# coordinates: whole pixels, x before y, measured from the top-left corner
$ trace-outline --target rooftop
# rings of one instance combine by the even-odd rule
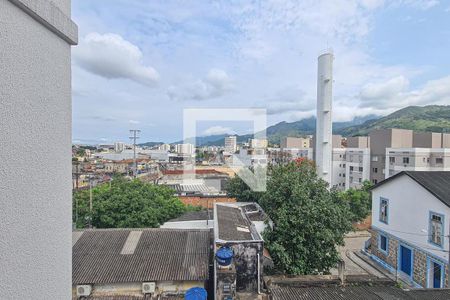
[[[216,218],[215,223],[217,226],[217,236],[220,240],[229,241],[261,240],[261,238],[254,228],[250,220],[245,213],[244,208],[236,204],[232,204],[218,203],[215,207],[216,212],[214,217]]]
[[[208,264],[210,244],[209,230],[201,230],[163,229],[157,228],[155,229],[97,229],[73,232],[72,279],[74,285],[79,284],[111,283],[124,282],[206,280],[208,279]]]
[[[170,220],[167,222],[172,222],[191,221],[206,220],[210,220],[214,217],[213,216],[212,212],[207,210],[202,210],[198,211],[195,211],[187,212],[176,218]]]
[[[289,286],[274,286],[270,288],[274,300],[294,300],[301,299],[306,300],[337,299],[357,299],[378,300],[389,299],[396,300],[435,299],[450,299],[450,290],[422,290],[411,290],[407,291],[393,286],[359,286],[337,287],[311,287],[305,288]]]
[[[406,175],[415,181],[441,201],[445,204],[450,207],[450,171],[403,171],[382,181],[373,187],[371,189],[375,189],[382,185],[395,179],[401,176]]]

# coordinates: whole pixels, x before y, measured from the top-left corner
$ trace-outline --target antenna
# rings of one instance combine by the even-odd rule
[[[137,174],[137,169],[136,152],[136,140],[139,139],[138,135],[141,131],[142,130],[133,129],[129,131],[131,135],[130,138],[133,142],[133,157],[134,167],[133,174],[133,178],[136,178]]]

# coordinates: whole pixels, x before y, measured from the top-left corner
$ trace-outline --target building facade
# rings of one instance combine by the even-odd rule
[[[450,171],[450,148],[387,148],[386,151],[385,170],[385,178],[387,178],[403,171]]]
[[[72,203],[71,198],[71,119],[71,45],[77,44],[77,26],[71,19],[71,0],[46,1],[2,0],[0,4],[0,130],[1,134],[0,169],[0,266],[0,299],[70,299],[71,273],[71,249],[70,244]]]
[[[450,172],[428,172],[406,171],[397,174],[382,182],[372,188],[372,221],[370,251],[371,256],[385,268],[416,287],[431,288],[449,288],[448,274],[449,251],[450,189]]]
[[[225,147],[225,151],[229,153],[235,153],[237,150],[237,143],[236,136],[227,136],[229,137],[225,137],[225,144],[224,142]]]
[[[371,168],[370,179],[374,185],[380,182],[385,179],[386,149],[389,148],[411,148],[413,145],[413,130],[397,129],[382,129],[373,131],[369,134],[370,142]]]
[[[281,139],[280,147],[281,149],[292,148],[298,148],[296,149],[305,148],[310,148],[310,140],[311,139],[307,138],[289,137],[285,137]]]

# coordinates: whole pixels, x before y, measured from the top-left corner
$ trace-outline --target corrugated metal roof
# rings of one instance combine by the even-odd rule
[[[185,230],[161,229],[111,229],[85,230],[73,247],[72,264],[73,262],[72,276],[73,284],[113,283],[122,282],[139,282],[160,280],[164,281],[181,280],[208,280],[208,264],[210,244],[208,230]],[[132,254],[121,254],[131,231],[143,231]]]
[[[209,186],[205,184],[169,184],[168,186],[173,189],[178,193],[184,193],[182,192],[189,193],[201,192],[204,193],[218,193],[219,191],[213,187]]]
[[[305,288],[289,286],[275,286],[270,286],[270,290],[273,300],[303,300],[344,299],[355,300],[359,299],[374,300],[402,300],[435,299],[437,300],[450,299],[450,290],[433,290],[429,289],[423,290],[416,290],[406,291],[393,286],[359,286],[337,287],[309,287]]]
[[[244,217],[243,213],[239,207],[236,207],[224,205],[216,205],[218,222],[218,238],[222,240],[236,241],[239,240],[252,240],[253,238],[251,231],[251,224],[249,220],[245,217]]]
[[[172,222],[189,221],[208,220],[212,219],[213,213],[214,212],[210,211],[206,210],[187,212],[176,218],[170,220],[167,222]]]

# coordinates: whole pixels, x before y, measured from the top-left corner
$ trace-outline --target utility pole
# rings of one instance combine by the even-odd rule
[[[142,131],[134,129],[129,131],[132,136],[130,136],[130,138],[133,142],[133,154],[134,166],[133,177],[136,178],[137,174],[137,169],[136,152],[136,140],[140,137],[136,136]]]
[[[92,186],[92,178],[90,174],[89,179],[89,194],[90,200],[89,204],[90,210],[89,224],[89,228],[92,228],[92,217],[93,203]]]

